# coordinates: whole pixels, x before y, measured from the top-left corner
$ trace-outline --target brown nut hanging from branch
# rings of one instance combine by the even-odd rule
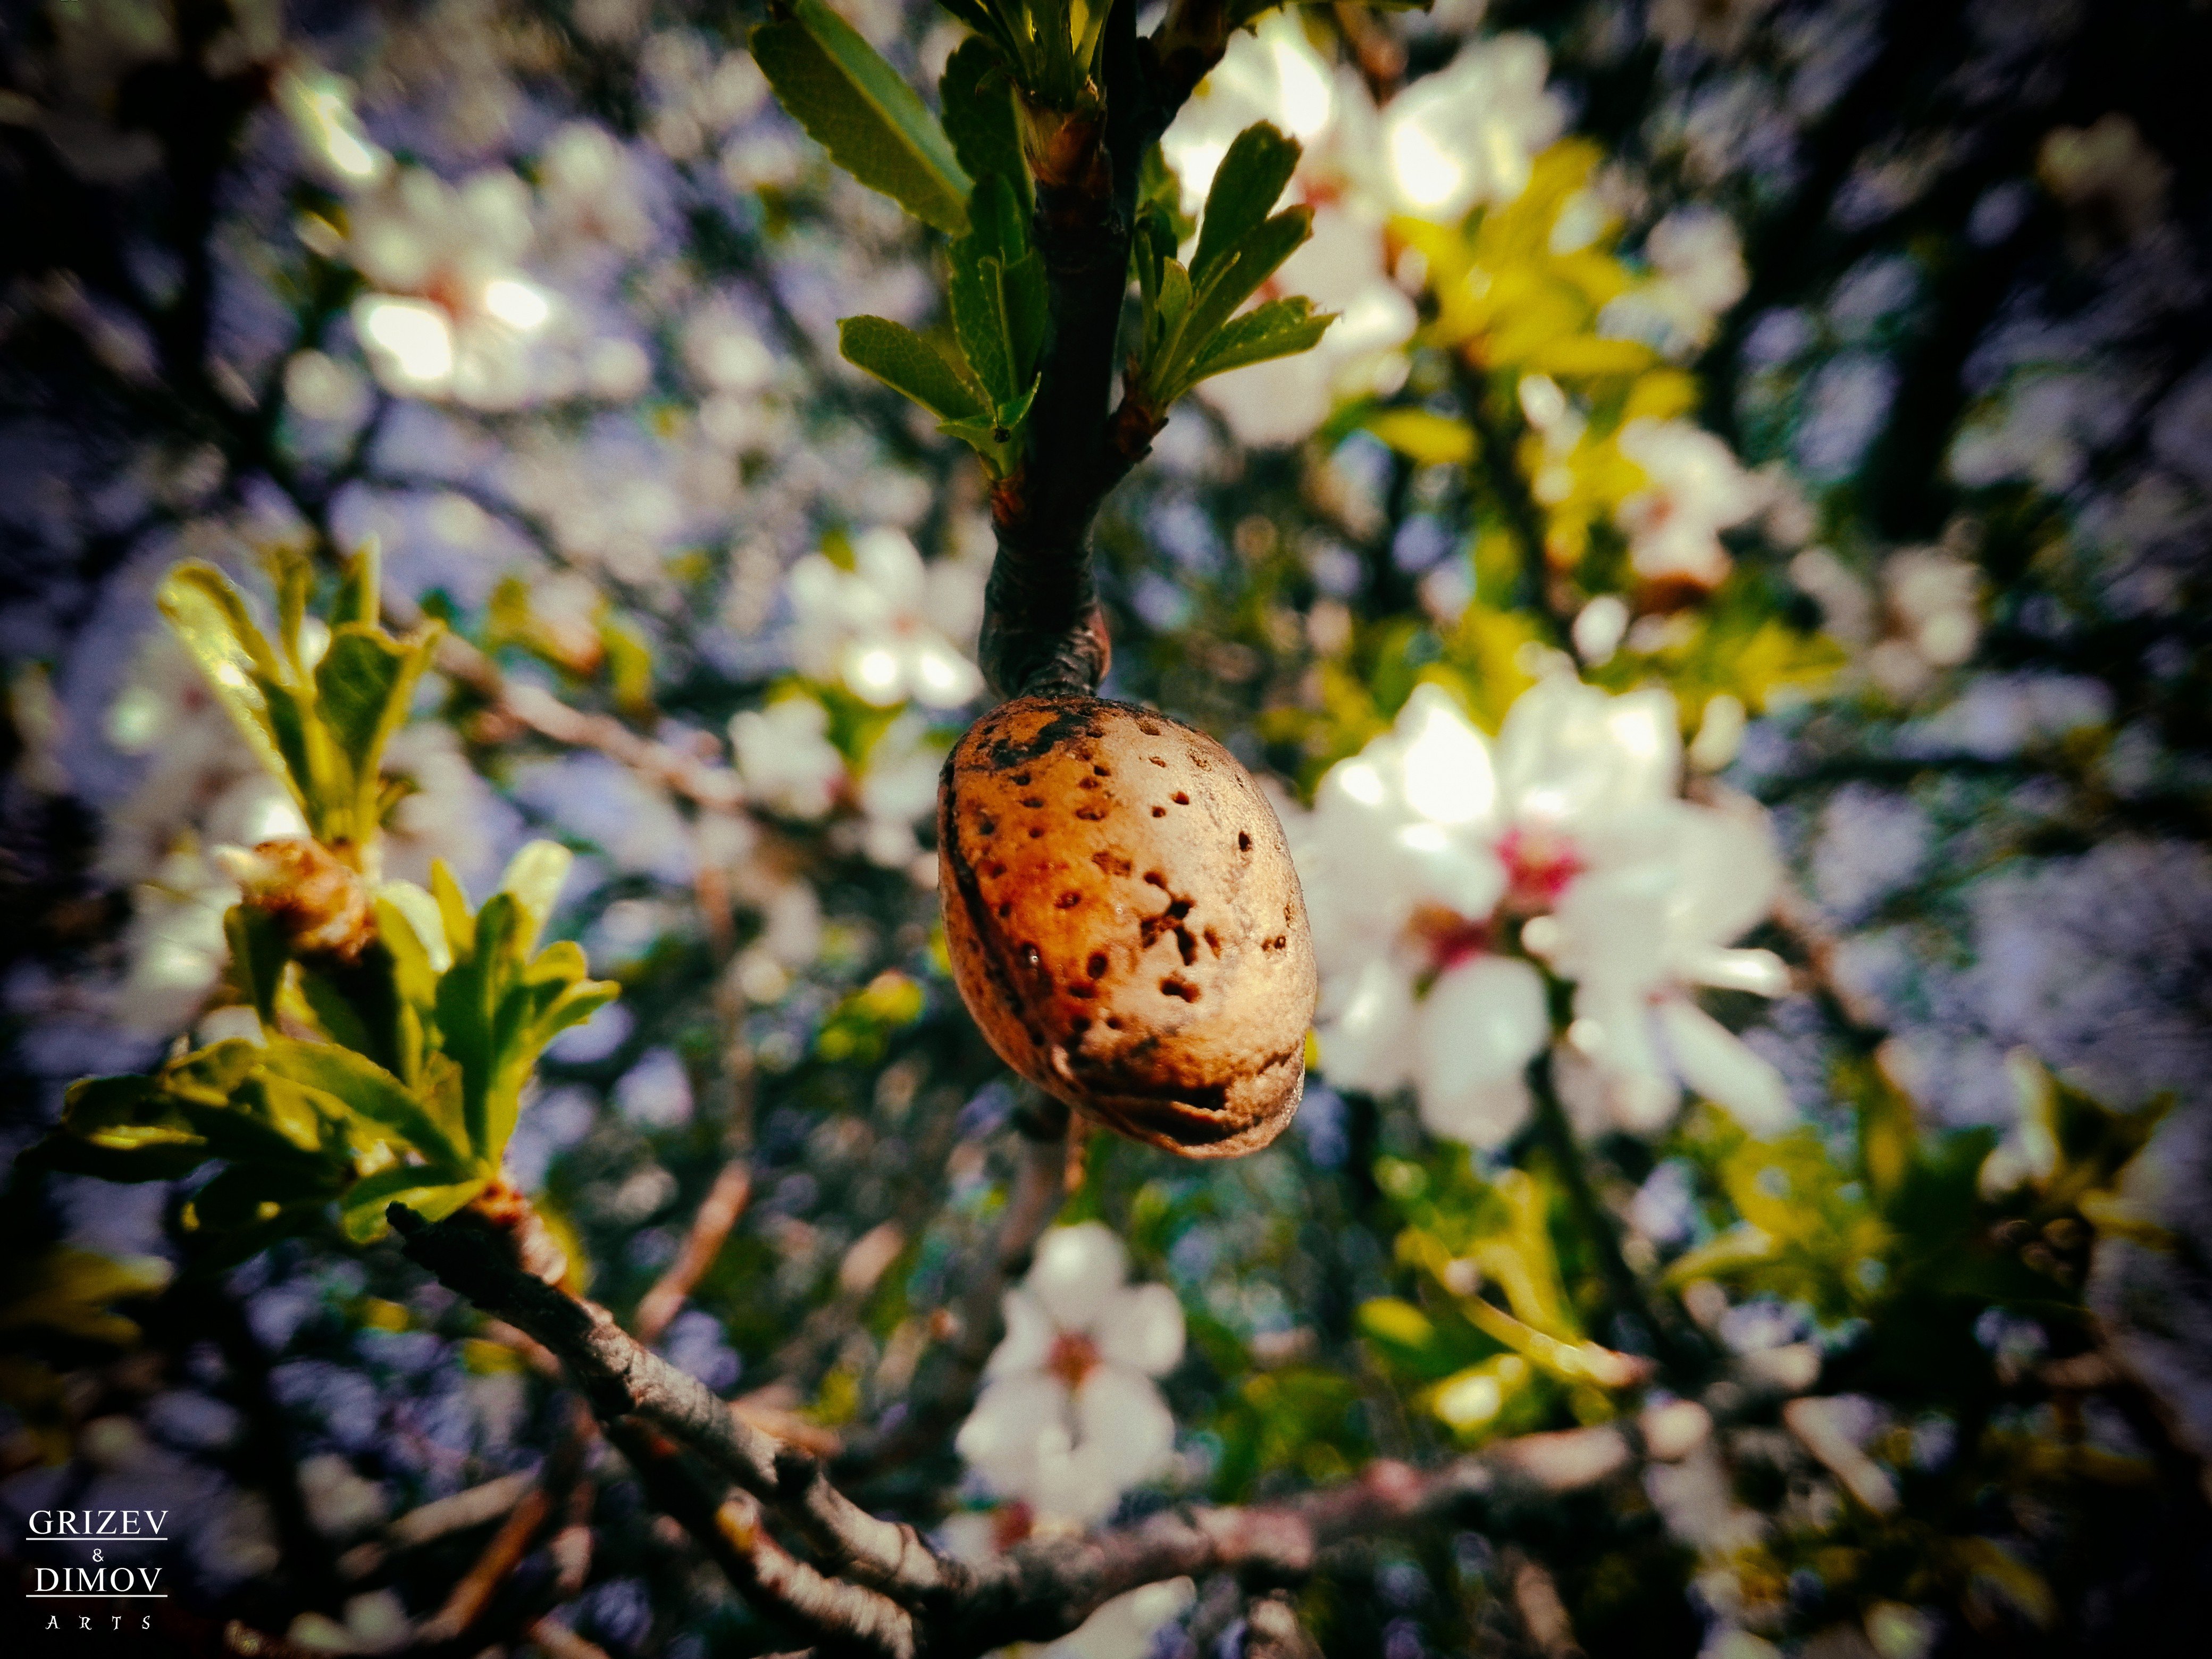
[[[1132,1138],[1196,1158],[1237,1156],[1267,1146],[1291,1120],[1302,1093],[1305,1037],[1316,998],[1316,973],[1302,892],[1276,814],[1241,764],[1214,739],[1152,712],[1085,696],[1020,696],[985,714],[948,757],[939,795],[940,886],[953,973],[965,1002],[997,1053],[1018,1073],[1092,1119]]]

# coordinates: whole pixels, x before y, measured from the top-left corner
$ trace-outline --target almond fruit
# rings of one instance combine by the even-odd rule
[[[1213,738],[1142,708],[1078,695],[1017,697],[978,720],[949,756],[939,795],[940,884],[951,958],[963,998],[997,1053],[1016,1071],[1089,1117],[1132,1138],[1194,1158],[1234,1157],[1267,1146],[1291,1120],[1302,1093],[1305,1038],[1316,997],[1316,974],[1302,893],[1276,814],[1242,765]]]

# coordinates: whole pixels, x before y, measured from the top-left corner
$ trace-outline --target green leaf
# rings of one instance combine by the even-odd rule
[[[270,1073],[332,1097],[341,1107],[371,1127],[370,1141],[396,1138],[451,1174],[456,1174],[470,1166],[466,1150],[453,1142],[430,1114],[396,1077],[361,1054],[333,1044],[310,1043],[280,1037],[269,1043],[264,1067]]]
[[[474,913],[463,887],[442,859],[432,861],[430,890],[440,916],[447,951],[454,962],[465,959],[474,952],[476,936]]]
[[[1034,381],[1047,324],[1048,294],[1042,261],[1029,247],[1026,224],[1010,185],[995,176],[978,184],[974,198],[975,229],[951,247],[949,291],[956,336],[973,374],[995,405],[1003,405],[1019,398]]]
[[[945,420],[969,420],[988,416],[990,412],[981,391],[953,368],[938,350],[914,331],[889,319],[862,315],[839,321],[839,349],[847,361]]]
[[[172,571],[159,590],[158,603],[171,627],[247,743],[267,769],[297,790],[279,748],[259,682],[276,677],[279,665],[266,640],[252,619],[242,594],[221,571],[200,562],[186,562]]]
[[[1272,125],[1263,121],[1244,130],[1231,143],[1213,177],[1205,204],[1198,245],[1190,265],[1193,282],[1201,289],[1240,243],[1264,223],[1294,172],[1302,148]]]
[[[1299,206],[1278,214],[1243,235],[1233,249],[1201,276],[1194,266],[1192,278],[1198,295],[1185,328],[1186,348],[1195,356],[1310,234],[1311,210]]]
[[[512,969],[505,948],[517,920],[517,904],[510,895],[495,894],[475,919],[476,948],[440,979],[436,999],[436,1016],[445,1052],[460,1066],[463,1076],[463,1115],[469,1149],[474,1155],[490,1162],[500,1149],[491,1142],[486,1115],[488,1097],[500,1059],[495,1027],[501,992]]]
[[[794,0],[786,18],[757,27],[749,37],[754,58],[785,107],[837,163],[862,183],[890,197],[924,222],[952,235],[964,234],[968,228],[967,201],[972,184],[945,133],[912,88],[861,36],[819,0]]]
[[[1024,215],[1032,209],[1031,185],[1022,152],[1012,79],[1002,53],[980,34],[963,41],[948,59],[939,86],[943,128],[961,165],[980,188],[995,176],[1013,186]]]
[[[574,862],[573,854],[565,847],[541,838],[528,842],[514,855],[501,878],[499,890],[512,896],[520,908],[524,923],[516,935],[518,952],[526,955],[534,949],[540,932],[551,914]]]
[[[1231,319],[1200,352],[1189,376],[1192,383],[1234,368],[1300,353],[1316,344],[1335,319],[1335,313],[1314,313],[1309,299],[1296,297],[1269,301]]]
[[[224,915],[224,931],[231,957],[233,980],[237,990],[246,995],[264,1027],[273,1024],[275,1002],[290,954],[283,922],[271,912],[241,904],[234,906]]]
[[[358,1182],[345,1192],[341,1206],[341,1224],[347,1236],[357,1243],[372,1243],[386,1231],[389,1205],[399,1202],[431,1221],[441,1220],[464,1206],[488,1184],[487,1178],[477,1177],[456,1182],[439,1180],[433,1172],[418,1166],[399,1166],[380,1171]]]
[[[301,642],[302,627],[313,582],[313,570],[308,561],[297,549],[280,546],[270,552],[266,562],[278,605],[278,644],[285,662],[295,678],[305,674]]]
[[[346,765],[351,839],[364,842],[375,830],[380,757],[387,741],[406,718],[415,686],[428,659],[428,640],[394,641],[373,623],[349,623],[338,628],[313,674],[322,716]]]
[[[375,623],[380,617],[380,545],[376,538],[368,537],[343,566],[340,586],[330,623],[334,628],[350,623]]]

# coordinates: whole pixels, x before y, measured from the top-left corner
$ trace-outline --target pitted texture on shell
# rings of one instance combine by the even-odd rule
[[[1302,1092],[1305,1036],[1316,999],[1316,977],[1303,896],[1276,815],[1240,763],[1214,739],[1146,710],[1085,696],[1016,698],[979,720],[949,757],[939,795],[940,878],[949,946],[959,990],[995,1049],[1017,1071],[1081,1111],[1127,1135],[1195,1158],[1231,1157],[1265,1146],[1291,1119]]]

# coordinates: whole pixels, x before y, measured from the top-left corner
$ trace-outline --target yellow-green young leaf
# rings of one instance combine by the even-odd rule
[[[139,1332],[137,1325],[108,1308],[114,1300],[152,1295],[167,1285],[173,1271],[167,1261],[148,1257],[116,1258],[58,1244],[22,1264],[11,1274],[10,1294],[0,1298],[0,1330],[40,1328],[118,1346],[134,1343]]]
[[[794,0],[787,17],[756,27],[749,39],[754,58],[786,108],[836,162],[862,183],[891,198],[915,216],[951,235],[965,234],[970,181],[944,130],[915,91],[872,46],[819,0]]]
[[[1190,376],[1192,383],[1239,368],[1304,352],[1317,343],[1336,318],[1334,313],[1314,313],[1310,301],[1300,296],[1271,301],[1231,319],[1200,353]]]
[[[1298,143],[1264,121],[1239,132],[1221,161],[1207,192],[1198,244],[1190,265],[1192,279],[1201,289],[1243,240],[1264,223],[1291,176],[1302,150]]]
[[[1403,409],[1382,411],[1369,417],[1363,424],[1385,444],[1418,463],[1430,465],[1463,465],[1472,461],[1476,454],[1476,440],[1471,428],[1465,422],[1424,410]]]
[[[400,1203],[432,1222],[442,1220],[462,1207],[483,1189],[488,1182],[480,1176],[456,1182],[438,1180],[430,1171],[415,1166],[399,1166],[376,1173],[356,1182],[345,1192],[341,1206],[341,1224],[347,1236],[357,1243],[371,1243],[388,1229],[387,1211],[391,1203]]]
[[[864,315],[842,319],[839,324],[840,352],[849,362],[947,421],[987,418],[991,412],[982,392],[921,337],[903,325],[884,319]]]
[[[270,912],[240,904],[234,906],[224,915],[224,931],[231,957],[230,975],[235,989],[246,996],[264,1026],[273,1023],[275,1002],[290,953],[282,921]]]
[[[191,1168],[207,1155],[206,1143],[155,1079],[137,1075],[86,1079],[70,1085],[65,1096],[65,1109],[58,1138],[66,1137],[112,1151],[126,1152],[156,1149],[191,1155]]]
[[[425,1012],[434,1006],[437,975],[449,962],[434,902],[423,890],[404,883],[386,883],[374,902],[378,937],[392,960],[394,988],[407,1007]],[[425,933],[436,943],[443,962],[434,957],[425,941]]]
[[[321,715],[344,763],[352,820],[348,828],[353,839],[364,842],[375,830],[380,757],[386,743],[406,717],[416,683],[428,663],[429,640],[422,636],[404,642],[390,638],[374,623],[355,623],[339,627],[313,673]]]
[[[343,566],[340,586],[330,623],[335,628],[351,623],[372,623],[379,621],[380,614],[380,545],[376,537],[368,537]]]
[[[158,1085],[181,1104],[226,1105],[235,1089],[258,1065],[262,1053],[260,1045],[240,1037],[213,1043],[164,1065],[157,1077]]]
[[[1395,1349],[1418,1353],[1434,1344],[1436,1331],[1428,1317],[1410,1304],[1396,1297],[1378,1297],[1363,1304],[1358,1310],[1357,1320],[1364,1334]]]
[[[535,948],[540,933],[551,914],[574,862],[572,852],[557,843],[542,839],[529,842],[514,855],[501,878],[499,890],[512,896],[520,908],[522,921],[516,935],[518,951],[526,956]]]
[[[342,1047],[279,1038],[269,1043],[264,1067],[270,1073],[331,1097],[344,1110],[369,1126],[368,1141],[397,1139],[452,1175],[468,1168],[466,1151],[453,1142],[425,1107],[395,1077],[365,1057]]]
[[[430,890],[438,910],[448,955],[456,963],[474,954],[477,928],[473,909],[461,884],[444,860],[433,860]]]
[[[304,677],[306,672],[300,640],[313,581],[313,567],[304,554],[296,548],[279,546],[269,554],[266,562],[277,603],[278,644],[283,660],[294,677]]]
[[[187,562],[173,569],[159,590],[158,603],[172,628],[247,743],[268,770],[298,792],[283,757],[258,681],[276,676],[280,665],[238,590],[221,571],[199,562]]]

